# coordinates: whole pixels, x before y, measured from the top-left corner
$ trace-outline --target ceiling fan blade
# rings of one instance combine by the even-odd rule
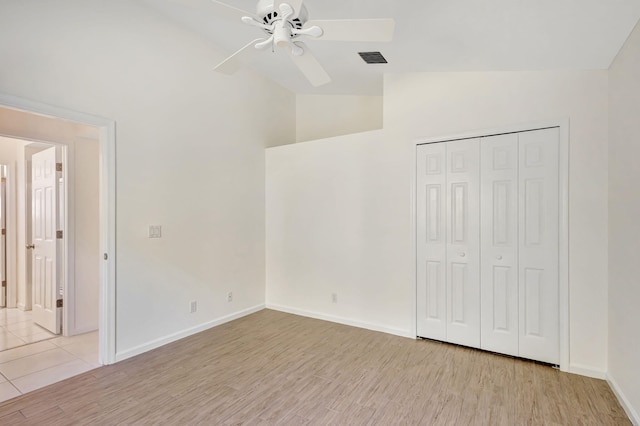
[[[210,13],[212,9],[217,16],[232,20],[238,20],[245,16],[255,17],[255,13],[246,11],[216,0],[166,0],[170,3],[181,8],[187,8],[204,13]]]
[[[304,54],[297,56],[293,54],[287,49],[292,60],[313,86],[316,87],[329,83],[332,79],[330,77],[322,66],[313,55],[305,44],[301,42],[295,42],[296,45],[304,50]]]
[[[308,21],[304,26],[304,30],[313,26],[318,26],[323,30],[323,34],[317,38],[318,40],[337,41],[377,42],[387,42],[392,41],[395,27],[395,20],[391,19],[350,19],[346,20],[314,20]]]
[[[247,16],[255,18],[255,13],[249,12],[216,0],[210,0],[216,8],[217,15],[225,17],[231,20],[235,20],[240,21],[242,17]]]
[[[288,19],[292,20],[298,17],[302,8],[303,0],[274,0],[274,2],[273,6],[275,11],[280,11],[280,4],[282,3],[286,3],[290,5],[293,9],[293,15]]]
[[[216,71],[225,74],[232,74],[236,72],[253,57],[260,53],[259,49],[255,48],[255,44],[263,41],[266,39],[257,39],[252,41],[217,65],[214,69]]]

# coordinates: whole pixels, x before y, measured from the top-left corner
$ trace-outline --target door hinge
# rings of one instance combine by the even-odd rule
[[[62,239],[63,237],[63,232],[62,230],[58,230],[57,232],[56,230],[56,238],[58,239]]]
[[[62,308],[63,306],[63,299],[57,299],[56,303],[56,307],[58,308]]]
[[[56,163],[56,171],[58,172],[62,172],[63,170],[63,164],[61,163]]]
[[[1,286],[4,287],[2,288],[7,287],[7,283],[6,280],[3,280],[1,284]]]
[[[6,235],[6,229],[2,229],[1,231],[1,235]]]
[[[2,183],[6,183],[6,178],[4,177],[2,177],[0,181]]]

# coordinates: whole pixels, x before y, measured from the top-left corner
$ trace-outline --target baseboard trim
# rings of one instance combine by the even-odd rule
[[[606,371],[596,370],[590,367],[571,363],[568,372],[571,373],[588,377],[593,378],[604,380],[606,379]]]
[[[617,398],[623,408],[631,421],[635,426],[640,426],[640,416],[632,406],[613,377],[608,373],[606,375],[606,380],[610,386]]]
[[[286,306],[271,303],[267,303],[265,308],[302,316],[341,324],[380,332],[413,339],[417,337],[408,330],[397,329],[366,322],[359,321],[337,316],[320,313]]]
[[[181,339],[206,330],[217,326],[254,313],[264,309],[266,305],[263,304],[245,309],[207,322],[154,340],[135,347],[120,352],[116,352],[115,361],[118,362],[157,348]]]

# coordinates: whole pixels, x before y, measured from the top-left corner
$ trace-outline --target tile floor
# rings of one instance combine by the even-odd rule
[[[32,321],[32,311],[23,311],[16,309],[0,308],[0,351],[2,351],[32,343],[50,339],[57,336],[36,324]]]
[[[71,337],[57,337],[0,352],[0,402],[82,373],[98,367],[98,331]]]

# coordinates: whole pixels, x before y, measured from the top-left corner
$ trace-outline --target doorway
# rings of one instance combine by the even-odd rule
[[[52,338],[60,335],[71,336],[93,331],[98,329],[99,259],[98,152],[97,140],[85,136],[72,138],[70,145],[64,145],[1,137],[0,160],[11,163],[13,172],[8,184],[9,194],[0,209],[10,214],[4,229],[11,242],[7,247],[10,268],[13,272],[4,287],[10,296],[5,298],[4,308],[0,312],[0,351]],[[62,307],[66,298],[69,302],[65,314]],[[80,161],[83,167],[74,167]],[[70,153],[74,158],[68,159]]]
[[[108,364],[115,362],[115,123],[111,120],[19,98],[0,94],[0,134],[33,142],[44,142],[65,145],[71,151],[69,141],[86,135],[56,135],[46,130],[70,125],[91,130],[97,139],[99,181],[98,186],[99,233],[97,238],[99,242],[99,287],[98,292],[99,306],[98,310],[99,338],[99,363]],[[63,330],[69,331],[79,323],[74,323],[73,310],[68,308],[75,305],[72,298],[76,297],[75,279],[76,271],[70,268],[64,272],[67,283],[66,294],[67,299],[63,306]],[[74,241],[76,223],[73,216],[73,209],[69,209],[67,223],[67,241]],[[81,251],[72,245],[67,243],[64,248],[65,256],[73,257]],[[74,167],[66,168],[67,178],[72,177],[75,172]],[[42,122],[56,123],[51,127],[43,126]],[[74,154],[69,153],[69,160],[73,162]],[[78,334],[84,330],[77,329]],[[16,120],[16,114],[21,116]],[[69,202],[73,202],[71,195]]]

